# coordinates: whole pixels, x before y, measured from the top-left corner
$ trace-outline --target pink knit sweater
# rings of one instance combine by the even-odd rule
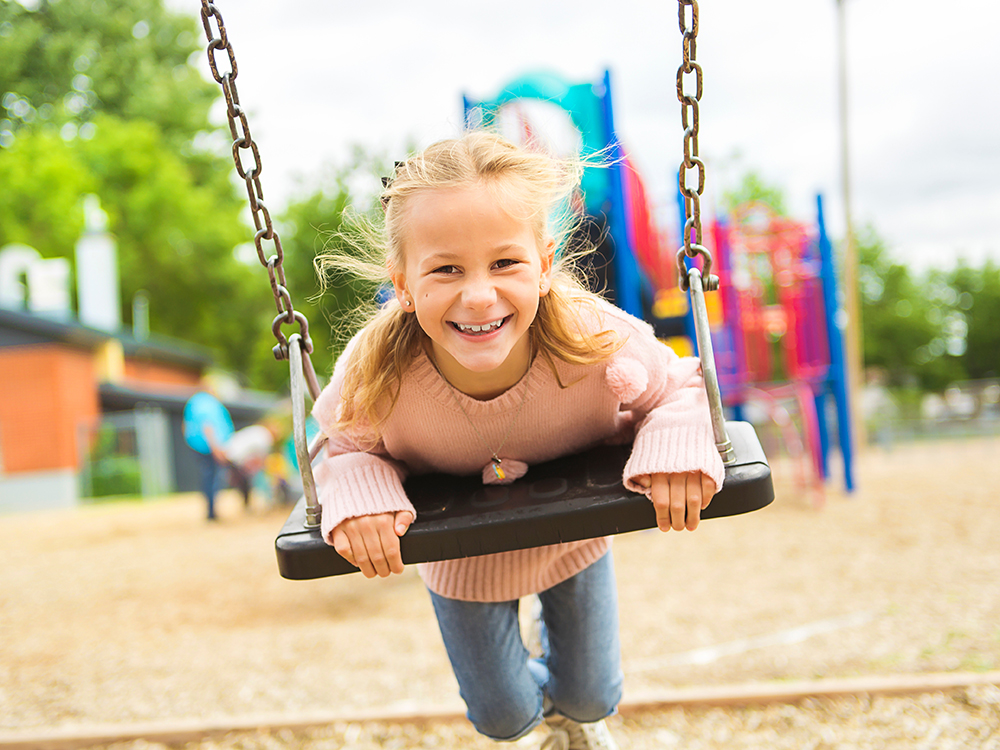
[[[327,455],[316,469],[324,538],[330,543],[332,530],[346,518],[413,509],[401,484],[407,475],[434,472],[483,475],[486,481],[497,481],[490,469],[490,453],[482,441],[496,447],[511,430],[499,454],[511,479],[524,473],[522,467],[584,450],[601,443],[635,442],[622,479],[630,491],[644,491],[632,479],[645,474],[702,471],[722,487],[724,473],[713,435],[698,359],[681,358],[655,338],[650,326],[607,304],[601,308],[601,330],[613,328],[626,343],[611,359],[596,365],[572,365],[557,360],[558,381],[544,357],[536,357],[527,375],[511,389],[490,401],[479,401],[453,390],[422,352],[403,378],[397,404],[384,426],[382,440],[367,452],[335,428],[344,360],[350,356],[350,345],[339,361],[332,380],[316,402],[313,412],[328,439]],[[600,558],[610,547],[609,537],[524,550],[417,565],[420,575],[431,590],[444,597],[472,601],[506,601],[542,591],[571,577]],[[475,419],[481,439],[468,420]],[[458,407],[457,396],[469,418]]]

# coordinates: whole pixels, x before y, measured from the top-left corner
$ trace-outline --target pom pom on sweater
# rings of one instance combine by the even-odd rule
[[[639,397],[646,389],[649,383],[649,373],[643,364],[637,360],[626,357],[619,357],[609,364],[606,371],[606,381],[610,389],[622,403],[630,403]]]

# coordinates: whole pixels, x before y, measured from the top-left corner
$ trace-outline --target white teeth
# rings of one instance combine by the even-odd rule
[[[503,319],[498,320],[484,325],[467,325],[459,323],[454,324],[462,331],[479,333],[480,332],[489,331],[499,327],[503,323]]]

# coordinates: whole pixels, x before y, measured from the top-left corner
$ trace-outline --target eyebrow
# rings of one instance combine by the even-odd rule
[[[424,258],[423,262],[429,264],[439,264],[445,262],[451,262],[462,259],[463,254],[445,251],[438,251]],[[492,253],[499,255],[509,251],[529,252],[527,247],[515,242],[510,242],[498,246],[492,249]]]
[[[437,252],[422,259],[427,263],[438,263],[446,261],[454,261],[460,257],[458,253],[442,252]]]

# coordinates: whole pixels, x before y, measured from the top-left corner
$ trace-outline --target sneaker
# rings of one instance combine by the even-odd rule
[[[614,741],[604,720],[590,723],[579,723],[567,718],[555,714],[544,719],[550,730],[550,734],[542,742],[540,750],[618,750],[618,746]]]

